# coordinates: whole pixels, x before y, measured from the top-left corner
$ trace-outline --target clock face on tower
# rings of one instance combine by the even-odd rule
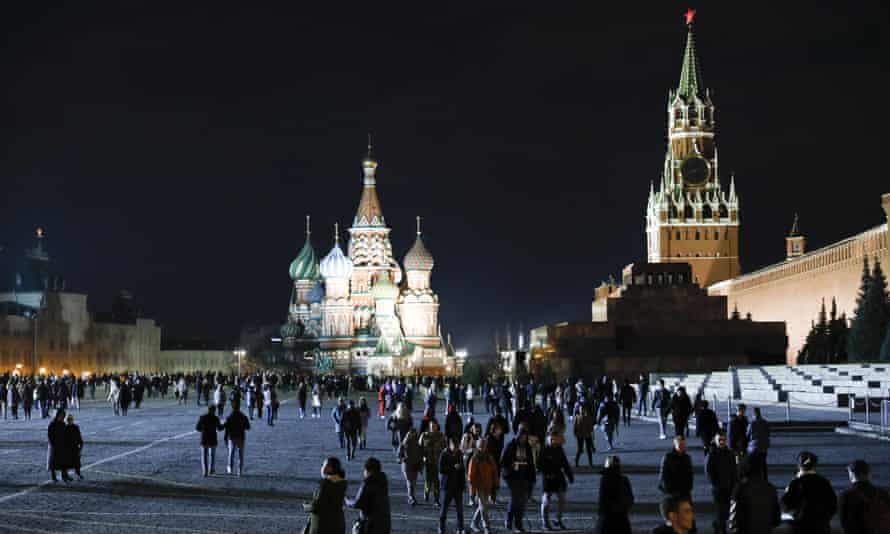
[[[683,179],[687,184],[696,186],[702,184],[708,179],[710,172],[710,166],[705,159],[697,156],[692,156],[687,158],[682,162],[680,170]]]

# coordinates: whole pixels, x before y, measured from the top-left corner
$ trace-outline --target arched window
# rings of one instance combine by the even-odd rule
[[[720,218],[728,218],[728,211],[725,205],[721,204],[719,208],[719,214]]]
[[[677,210],[675,206],[671,205],[669,209],[669,217],[672,218],[677,218],[678,215]]]
[[[709,220],[713,218],[713,211],[710,205],[705,205],[703,208],[703,217],[705,220]]]
[[[685,218],[690,219],[694,217],[694,214],[693,209],[691,205],[686,205],[684,212],[684,216]]]

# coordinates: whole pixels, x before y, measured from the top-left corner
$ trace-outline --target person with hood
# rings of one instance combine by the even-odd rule
[[[373,457],[369,457],[364,464],[364,479],[354,499],[346,499],[347,506],[360,511],[361,534],[391,534],[391,520],[390,503],[388,489],[388,480],[382,469],[380,461]]]
[[[563,448],[563,438],[553,431],[548,437],[545,445],[538,456],[537,465],[537,470],[541,472],[542,477],[543,493],[540,512],[542,524],[546,530],[551,530],[550,515],[551,508],[555,505],[556,517],[555,525],[562,529],[566,528],[562,521],[566,503],[567,481],[574,484],[574,476]]]
[[[705,471],[711,486],[712,497],[715,505],[715,513],[714,530],[715,534],[726,534],[727,524],[729,516],[732,492],[736,484],[738,471],[735,456],[732,451],[728,448],[726,435],[721,432],[714,439],[714,446],[708,454]]]
[[[361,429],[361,418],[359,414],[358,409],[355,405],[354,400],[350,399],[346,410],[343,414],[342,421],[342,429],[346,438],[347,460],[351,460],[355,457],[355,453],[358,443],[358,436]]]
[[[439,459],[445,447],[445,436],[439,429],[438,422],[432,421],[429,426],[429,430],[420,435],[419,442],[424,456],[425,502],[429,501],[430,492],[434,493],[434,501],[437,506],[440,506],[439,465]]]
[[[218,438],[217,431],[225,429],[215,413],[216,406],[208,403],[208,408],[207,413],[201,416],[196,425],[196,431],[201,432],[201,438],[200,442],[202,451],[202,471],[204,478],[215,473],[215,454],[218,443]]]
[[[227,474],[237,473],[237,476],[242,476],[244,469],[246,431],[250,430],[250,424],[249,420],[240,410],[240,403],[234,402],[232,405],[232,411],[226,420],[224,427],[225,431],[224,436],[224,440],[227,444],[228,450]],[[236,472],[234,465],[236,452],[238,456],[238,468]]]
[[[418,434],[415,429],[411,427],[401,442],[398,452],[398,461],[401,465],[402,474],[405,479],[407,487],[409,503],[412,507],[417,504],[416,497],[416,483],[418,475],[424,464],[424,454],[419,442]]]
[[[588,459],[591,469],[593,465],[592,459],[595,449],[593,432],[594,426],[594,419],[590,414],[587,406],[583,405],[579,414],[574,418],[573,425],[573,429],[577,444],[575,463],[576,468],[579,467],[579,461],[583,453],[586,445]]]
[[[747,457],[741,464],[741,478],[732,491],[727,527],[728,531],[734,534],[769,534],[781,523],[781,511],[775,487],[767,481],[759,463],[752,462]],[[715,449],[710,456],[717,454]]]
[[[890,496],[887,491],[877,487],[871,483],[871,469],[868,463],[863,460],[856,460],[846,467],[852,486],[842,492],[839,498],[839,518],[845,534],[877,534],[884,528],[888,526],[885,519],[890,506]]]
[[[629,479],[622,474],[620,461],[618,456],[608,456],[605,460],[601,475],[598,502],[598,515],[595,530],[595,534],[632,534],[629,518],[629,512],[635,500]]]
[[[688,422],[693,410],[691,401],[684,386],[680,386],[670,401],[670,405],[669,409],[673,422],[676,434],[681,434],[685,437],[688,432]]]
[[[312,501],[303,505],[304,511],[310,513],[309,526],[303,531],[309,534],[345,534],[346,526],[343,507],[347,488],[346,476],[338,457],[328,457],[323,464],[321,471],[321,478],[318,488],[315,492]]]
[[[458,528],[456,532],[463,533],[463,495],[466,488],[466,469],[462,454],[459,447],[458,439],[448,439],[448,446],[441,454],[438,461],[438,469],[441,480],[441,492],[443,496],[441,503],[439,521],[439,534],[445,534],[445,530],[449,505],[452,501],[456,510]],[[454,409],[453,403],[450,408]]]
[[[475,510],[471,522],[471,529],[475,530],[481,528],[485,534],[489,533],[491,529],[488,513],[488,508],[493,501],[494,492],[499,483],[498,463],[492,453],[491,443],[483,437],[479,446],[470,458],[468,466],[468,477],[471,495],[475,495]]]
[[[55,416],[48,426],[47,433],[48,440],[47,455],[47,470],[51,472],[52,481],[58,481],[56,475],[56,471],[61,471],[62,479],[67,482],[73,480],[68,473],[69,466],[66,463],[67,450],[66,429],[65,418],[66,414],[65,410],[60,408],[56,411]]]
[[[831,534],[830,521],[835,514],[837,509],[837,499],[830,482],[824,477],[816,472],[815,468],[818,462],[818,457],[810,451],[804,451],[799,454],[798,459],[799,470],[794,479],[790,482],[781,499],[782,507],[793,516],[792,529],[793,534]]]
[[[502,478],[507,481],[511,496],[505,521],[505,528],[509,530],[514,527],[519,531],[525,531],[523,522],[526,504],[536,479],[532,450],[528,442],[528,430],[523,426],[518,428],[518,432],[512,441],[508,444],[503,453],[501,460]]]

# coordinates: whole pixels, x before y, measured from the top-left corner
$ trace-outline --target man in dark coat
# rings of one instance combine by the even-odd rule
[[[671,400],[670,406],[670,410],[672,417],[676,434],[682,434],[686,436],[688,432],[688,422],[692,412],[692,404],[690,399],[686,392],[685,387],[680,386]]]
[[[440,454],[438,465],[440,480],[440,486],[443,497],[441,504],[439,519],[439,534],[445,534],[445,530],[449,503],[453,502],[456,510],[457,518],[458,532],[463,532],[463,496],[466,486],[466,469],[463,458],[463,454],[460,450],[458,439],[448,438],[448,447]]]
[[[215,453],[218,442],[217,432],[224,429],[215,413],[216,409],[214,405],[207,403],[208,409],[207,413],[201,416],[198,421],[195,430],[201,433],[201,438],[200,442],[202,450],[202,471],[204,478],[215,473]]]
[[[743,403],[739,403],[735,414],[731,418],[727,426],[727,436],[729,448],[739,457],[743,456],[746,452],[747,448],[747,431],[749,422],[746,416],[746,405]]]
[[[631,415],[633,406],[636,399],[636,391],[630,383],[628,379],[625,379],[624,383],[620,391],[619,396],[622,412],[622,418],[624,425],[629,427],[631,423]]]
[[[770,443],[770,432],[769,423],[763,418],[759,407],[754,407],[754,419],[750,422],[746,432],[746,437],[748,444],[747,449],[747,453],[753,460],[761,463],[764,475],[768,478],[767,456]]]
[[[447,408],[448,412],[444,422],[444,432],[447,440],[451,440],[453,439],[459,442],[463,433],[463,422],[458,412],[455,403],[450,403]]]
[[[716,439],[716,445],[710,452],[707,458],[706,473],[710,483],[717,516],[714,522],[714,534],[726,534],[727,525],[732,491],[737,481],[737,468],[734,454],[727,446],[727,440],[725,434],[720,433]]]
[[[776,493],[776,488],[767,481],[764,475],[760,470],[760,464],[746,458],[741,464],[741,479],[736,485],[731,495],[728,529],[735,534],[769,534],[781,523],[781,511]]]
[[[84,443],[79,426],[74,423],[74,416],[69,414],[67,417],[67,424],[65,430],[65,443],[64,447],[65,451],[65,466],[73,468],[80,481],[84,479],[81,473],[81,454]]]
[[[601,403],[598,411],[599,417],[597,423],[601,425],[607,438],[608,448],[611,451],[614,447],[614,435],[619,423],[620,414],[618,404],[614,401],[611,393],[607,393]]]
[[[509,530],[515,525],[517,530],[524,531],[523,522],[526,504],[536,479],[532,450],[528,443],[528,433],[525,427],[520,427],[516,436],[507,446],[504,451],[501,460],[502,478],[507,481],[512,496],[507,511],[505,528]]]
[[[890,511],[890,496],[887,491],[873,485],[870,480],[871,469],[868,463],[863,460],[856,460],[848,466],[848,473],[852,486],[842,492],[839,498],[839,512],[840,522],[846,534],[876,534],[888,526],[877,524],[885,520],[878,510]]]
[[[361,428],[361,419],[354,400],[350,399],[346,410],[342,416],[341,427],[346,440],[347,460],[351,460],[355,457],[355,453],[358,443],[358,435]]]
[[[701,410],[698,414],[696,420],[696,435],[700,437],[703,447],[705,456],[709,453],[715,437],[718,433],[720,429],[720,424],[716,414],[709,406],[708,400],[701,400]]]
[[[665,454],[661,462],[658,488],[666,495],[690,498],[693,486],[693,471],[690,457],[686,452],[686,439],[681,433],[674,437],[674,448],[669,452]]]
[[[57,482],[56,471],[61,471],[62,478],[67,482],[73,480],[68,474],[69,466],[65,464],[71,462],[66,460],[66,426],[65,419],[66,413],[64,409],[58,409],[53,419],[48,426],[47,434],[48,438],[47,461],[47,468],[51,473],[52,480]]]
[[[648,415],[648,410],[647,399],[650,387],[649,382],[648,375],[641,373],[639,381],[639,388],[637,412],[637,416]]]
[[[228,454],[227,473],[230,474],[236,472],[238,476],[242,476],[244,469],[244,465],[246,433],[250,428],[250,423],[248,418],[240,410],[240,403],[234,402],[232,405],[232,411],[225,421],[224,428],[224,439],[228,448]],[[237,452],[239,460],[237,471],[235,471],[234,464],[234,459]]]
[[[659,439],[666,439],[666,421],[671,408],[670,393],[665,386],[664,379],[659,379],[659,387],[654,391],[652,402],[652,408],[658,418],[660,432]]]
[[[388,480],[382,469],[380,461],[371,456],[364,464],[364,479],[354,499],[346,499],[347,506],[360,510],[361,519],[364,523],[362,534],[391,534],[391,523],[390,502],[388,492]]]
[[[794,479],[790,482],[783,495],[781,501],[786,511],[792,515],[792,533],[797,534],[831,534],[830,521],[837,509],[837,499],[834,491],[829,481],[814,471],[818,461],[817,455],[804,450],[798,457],[799,471]]]

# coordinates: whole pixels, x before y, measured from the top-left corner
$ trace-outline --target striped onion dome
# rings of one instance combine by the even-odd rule
[[[425,246],[419,233],[413,245],[403,259],[403,263],[406,271],[431,271],[434,265],[434,261],[432,256]]]
[[[320,271],[322,276],[326,279],[334,278],[337,279],[347,279],[351,277],[353,270],[353,264],[351,260],[344,255],[342,250],[337,243],[335,245],[325,258],[320,262]]]
[[[319,274],[319,263],[311,243],[308,238],[297,256],[290,265],[289,272],[290,278],[294,280],[314,280],[318,278]]]

